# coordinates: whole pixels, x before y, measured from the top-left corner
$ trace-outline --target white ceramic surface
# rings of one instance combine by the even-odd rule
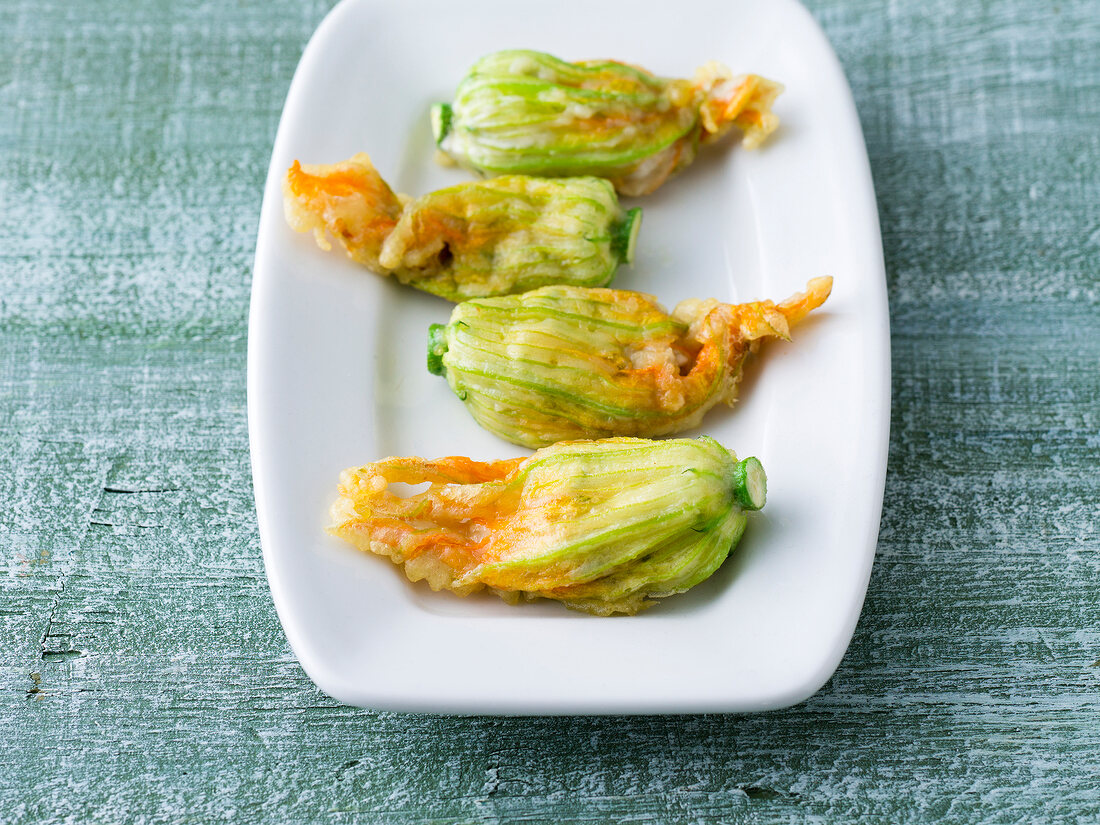
[[[260,221],[250,317],[248,395],[255,496],[266,568],[278,613],[295,654],[318,687],[342,702],[384,709],[484,713],[556,713],[753,711],[786,706],[809,697],[831,676],[847,647],[862,605],[877,538],[886,464],[889,418],[889,332],[883,261],[871,176],[856,111],[840,66],[812,16],[792,0],[694,0],[630,5],[571,0],[551,3],[343,0],[313,35],[294,77],[276,138]],[[787,87],[775,106],[783,125],[761,151],[743,152],[733,140],[703,151],[694,165],[638,204],[645,211],[635,266],[620,270],[613,286],[655,293],[667,307],[688,296],[734,301],[786,297],[815,275],[834,275],[834,292],[824,308],[795,330],[794,343],[774,343],[748,366],[738,407],[711,411],[701,428],[741,454],[759,456],[769,475],[768,506],[752,517],[742,543],[711,580],[636,617],[600,618],[574,613],[551,601],[511,607],[488,595],[463,599],[409,583],[391,562],[359,553],[323,532],[340,469],[391,455],[503,457],[525,453],[480,429],[442,380],[425,370],[426,328],[447,320],[452,305],[378,277],[291,231],[283,221],[280,182],[291,161],[334,162],[365,150],[396,190],[418,194],[470,177],[434,164],[427,107],[450,96],[469,65],[484,53],[511,46],[541,49],[571,60],[613,56],[670,76],[686,76],[710,58],[782,81]]]

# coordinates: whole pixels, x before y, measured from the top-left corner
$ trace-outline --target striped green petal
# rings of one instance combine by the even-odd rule
[[[596,175],[611,180],[622,194],[637,195],[655,190],[667,177],[692,162],[699,144],[719,138],[733,124],[741,128],[749,148],[759,144],[779,123],[769,108],[782,87],[754,74],[736,78],[718,62],[701,67],[693,80],[659,78],[640,68],[613,61],[567,62],[547,54],[528,50],[509,50],[492,53],[477,62],[458,86],[453,103],[438,103],[430,113],[437,146],[455,162],[487,175],[523,173],[544,176]]]
[[[741,537],[747,523],[745,499],[757,509],[764,504],[763,473],[754,457],[742,461],[716,441],[706,438],[659,441],[629,438],[558,443],[525,458],[483,463],[457,456],[430,462],[417,458],[392,458],[344,471],[330,531],[363,550],[386,556],[403,567],[408,578],[463,595],[486,587],[507,600],[543,597],[595,614],[636,613],[655,599],[686,591],[715,572]],[[394,482],[413,484],[428,482],[428,488],[405,498],[388,491]],[[743,489],[751,476],[755,490]]]
[[[378,274],[391,275],[402,283],[456,302],[471,298],[511,294],[551,284],[602,286],[610,281],[620,263],[632,262],[636,235],[641,222],[638,208],[623,210],[610,183],[594,176],[550,179],[513,175],[446,188],[415,199],[396,195],[378,175],[368,157],[362,153],[345,162],[328,166],[302,167],[296,162],[288,173],[283,195],[288,221],[298,231],[313,231],[320,245],[329,249],[331,237],[354,259]]]
[[[777,305],[768,300],[730,306],[716,301],[684,300],[668,315],[649,294],[617,290],[560,286],[542,288],[519,295],[467,301],[454,309],[449,324],[432,326],[429,336],[428,370],[443,377],[482,427],[514,443],[534,448],[569,439],[668,435],[697,425],[707,410],[719,402],[734,402],[744,360],[763,339],[789,337],[789,328],[829,296],[831,278],[812,279],[806,290]]]

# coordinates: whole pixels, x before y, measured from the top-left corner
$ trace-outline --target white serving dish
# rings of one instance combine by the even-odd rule
[[[812,16],[793,0],[690,0],[630,5],[571,0],[539,5],[491,0],[396,2],[343,0],[317,29],[294,76],[276,138],[260,221],[249,325],[248,402],[255,494],[264,558],[275,604],[294,653],[318,687],[342,702],[381,709],[471,713],[587,713],[744,712],[790,706],[817,691],[839,665],[860,613],[877,540],[886,463],[889,420],[889,331],[883,260],[871,175],[856,110],[840,65]],[[323,532],[340,469],[391,455],[503,457],[526,453],[480,429],[441,379],[424,368],[427,325],[447,320],[452,305],[372,274],[286,227],[279,184],[291,161],[331,163],[365,150],[395,189],[417,195],[470,177],[435,164],[427,108],[448,99],[471,63],[484,53],[510,47],[539,48],[570,60],[612,56],[669,76],[688,76],[710,58],[777,79],[787,87],[775,106],[783,125],[763,149],[748,154],[730,141],[703,151],[694,165],[650,197],[633,200],[645,210],[635,266],[620,270],[613,286],[655,293],[668,308],[687,296],[735,301],[786,297],[818,274],[836,277],[828,304],[795,331],[793,344],[775,343],[749,365],[737,408],[713,410],[700,428],[739,453],[760,457],[769,475],[769,504],[752,518],[743,542],[711,580],[636,617],[596,618],[547,602],[511,607],[488,595],[463,599],[409,583],[391,562],[359,553]]]

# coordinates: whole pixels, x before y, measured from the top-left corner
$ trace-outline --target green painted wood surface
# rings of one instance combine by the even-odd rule
[[[893,435],[878,555],[860,625],[839,672],[819,695],[791,710],[748,717],[506,719],[392,715],[341,707],[316,691],[295,662],[278,625],[264,579],[251,497],[244,393],[246,312],[261,187],[280,108],[298,56],[328,3],[283,1],[191,4],[0,0],[0,744],[0,822],[735,822],[814,821],[1071,822],[1100,820],[1100,140],[1100,3],[1079,1],[816,0],[811,4],[848,70],[868,141],[882,220],[893,329]]]

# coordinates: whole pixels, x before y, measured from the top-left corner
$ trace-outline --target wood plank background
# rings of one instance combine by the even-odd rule
[[[869,146],[882,221],[893,329],[893,435],[878,555],[860,625],[840,670],[821,693],[795,709],[753,716],[515,719],[391,715],[338,706],[314,688],[292,657],[270,603],[253,518],[245,415],[245,340],[250,271],[261,191],[278,116],[296,61],[328,2],[133,3],[0,0],[0,744],[0,822],[672,822],[901,821],[1069,823],[1100,820],[1100,58],[1100,4],[1094,0],[814,0],[809,5],[832,39],[850,77]]]

